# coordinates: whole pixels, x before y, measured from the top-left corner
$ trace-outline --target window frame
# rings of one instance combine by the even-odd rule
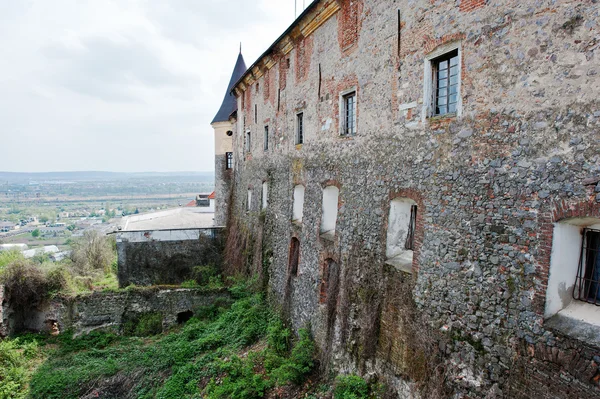
[[[356,87],[352,87],[340,93],[340,105],[339,103],[340,113],[339,117],[340,123],[340,136],[345,137],[352,137],[356,135],[358,130],[357,125],[358,99]],[[348,108],[349,110],[348,101],[349,97],[353,99],[352,111],[353,111],[352,117],[353,131],[348,131]]]
[[[579,301],[600,306],[600,278],[598,269],[600,266],[600,255],[597,253],[600,252],[600,229],[590,228],[585,227],[582,232],[582,239],[579,260],[573,294],[573,299]],[[590,248],[589,241],[592,235],[596,235],[594,248]],[[595,286],[595,294],[590,299],[590,286]],[[590,269],[590,253],[593,253],[592,264]],[[596,274],[596,279],[589,275]]]
[[[295,140],[295,145],[302,145],[304,142],[304,111],[296,113]]]
[[[226,162],[225,164],[225,168],[226,170],[230,170],[233,169],[233,152],[226,152],[225,155]]]
[[[426,55],[424,62],[424,71],[423,104],[421,114],[422,121],[425,122],[428,118],[449,117],[458,117],[462,116],[463,109],[462,98],[462,72],[463,68],[462,63],[462,50],[461,41],[444,44],[438,47],[433,51]],[[436,114],[435,106],[437,85],[437,80],[435,75],[437,63],[454,52],[457,52],[458,62],[458,74],[456,112],[452,113]]]
[[[268,151],[269,149],[269,126],[267,125],[264,126],[264,130],[263,141],[264,141],[263,145],[263,149],[264,151]]]
[[[246,136],[246,153],[251,153],[252,147],[251,148],[252,141],[251,132],[252,131],[248,130],[246,132],[245,138]]]

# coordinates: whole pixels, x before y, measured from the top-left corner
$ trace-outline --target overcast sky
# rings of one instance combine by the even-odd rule
[[[240,40],[246,63],[249,67],[294,20],[294,0],[0,0],[0,171],[21,171],[25,172],[93,170],[112,171],[213,171],[213,131],[209,124],[220,105],[238,53]],[[297,0],[300,13],[303,0]]]

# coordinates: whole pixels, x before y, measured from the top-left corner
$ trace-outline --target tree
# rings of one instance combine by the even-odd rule
[[[40,236],[40,230],[38,229],[34,229],[36,230],[33,230],[31,234],[32,236],[32,237],[36,238]]]
[[[95,271],[108,273],[111,269],[111,264],[115,256],[110,240],[96,231],[85,231],[82,238],[76,241],[71,244],[72,249],[71,258],[73,262],[73,267],[75,271],[82,275]]]

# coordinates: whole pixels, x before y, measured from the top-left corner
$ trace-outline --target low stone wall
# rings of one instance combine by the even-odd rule
[[[118,270],[119,287],[125,287],[131,284],[141,286],[164,284],[178,284],[190,278],[191,272],[194,266],[213,265],[219,265],[221,261],[222,247],[219,229],[191,229],[188,230],[154,231],[138,232],[121,232],[117,236]]]
[[[220,300],[226,300],[230,298],[228,291],[223,290],[184,289],[178,288],[153,287],[127,290],[116,292],[100,292],[72,297],[58,297],[53,299],[41,310],[32,310],[19,319],[14,312],[14,317],[7,317],[0,325],[0,333],[4,325],[5,334],[12,334],[21,330],[44,332],[51,332],[53,328],[59,331],[72,330],[75,335],[85,334],[97,330],[106,330],[118,333],[122,333],[124,323],[146,313],[161,313],[163,320],[163,329],[167,328],[187,319],[200,307],[209,306]],[[5,304],[4,311],[10,310]]]

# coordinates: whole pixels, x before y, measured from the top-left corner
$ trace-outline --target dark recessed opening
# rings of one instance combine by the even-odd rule
[[[179,324],[183,324],[190,320],[193,316],[193,312],[189,310],[187,311],[181,312],[177,314],[177,323]]]

